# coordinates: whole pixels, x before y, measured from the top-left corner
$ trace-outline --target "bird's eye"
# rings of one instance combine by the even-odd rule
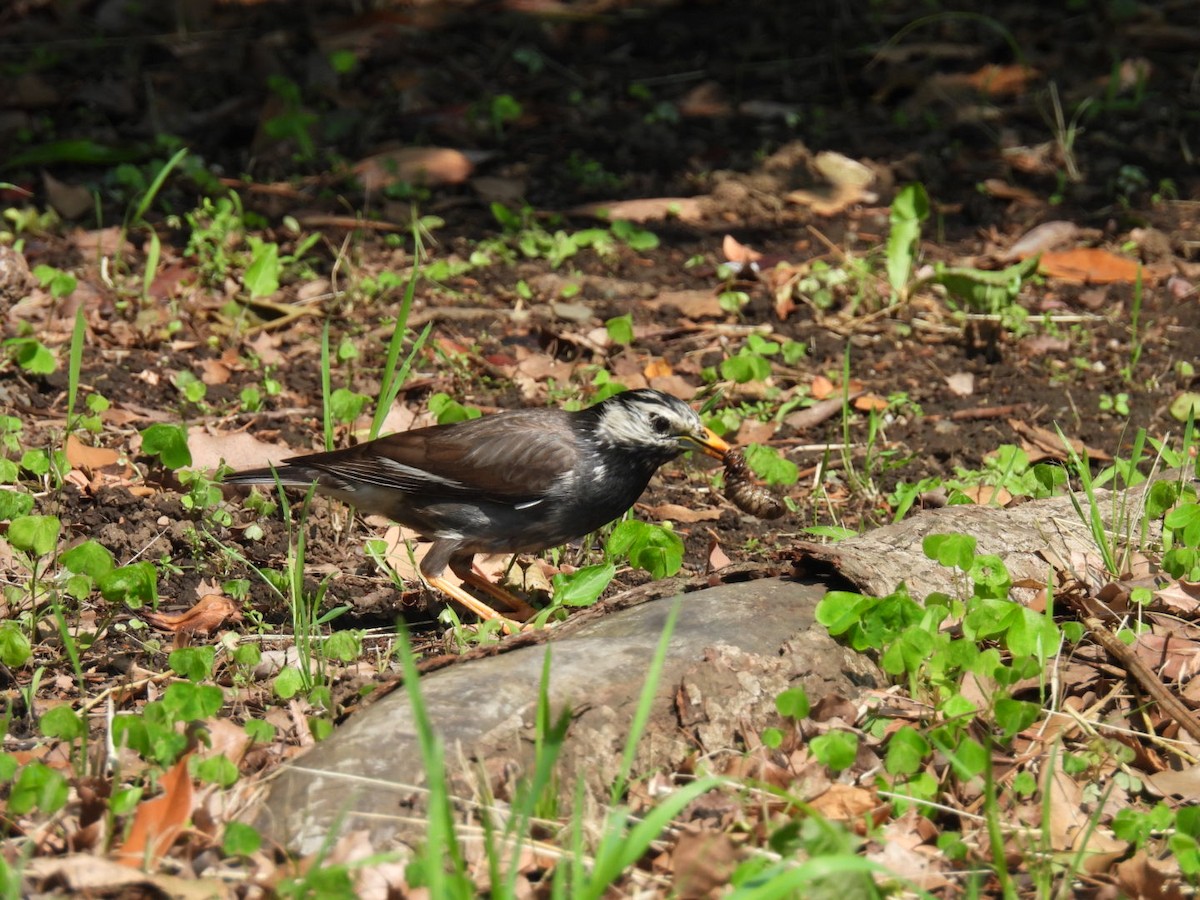
[[[657,434],[664,435],[670,433],[670,423],[666,417],[656,414],[651,414],[650,421],[651,426]]]

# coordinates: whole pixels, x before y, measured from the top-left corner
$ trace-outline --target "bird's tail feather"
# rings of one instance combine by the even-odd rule
[[[241,471],[229,474],[224,477],[223,483],[230,484],[255,485],[274,485],[277,481],[286,486],[309,486],[317,477],[302,468],[289,465],[282,465],[275,468],[267,467]]]

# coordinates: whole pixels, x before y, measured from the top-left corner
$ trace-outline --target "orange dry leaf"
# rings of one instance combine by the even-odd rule
[[[141,617],[155,627],[175,633],[189,633],[212,634],[227,621],[240,621],[241,613],[231,600],[220,594],[208,594],[203,597],[192,607],[183,613],[174,615],[151,612],[144,612]]]
[[[833,783],[826,792],[810,802],[810,807],[827,818],[845,822],[860,820],[863,815],[871,811],[878,805],[879,801],[873,792],[855,786]]]
[[[166,855],[192,814],[194,799],[193,785],[187,769],[191,752],[185,754],[161,779],[162,794],[152,799],[143,801],[138,805],[128,837],[122,846],[116,850],[116,858],[123,864],[136,868],[153,865]]]
[[[810,388],[813,397],[818,400],[823,400],[836,396],[841,397],[843,393],[843,385],[834,384],[830,379],[821,375],[813,377]],[[863,383],[857,379],[851,379],[848,392],[851,397],[856,397],[862,394],[864,389]]]
[[[875,411],[880,412],[886,409],[888,404],[886,399],[876,394],[868,393],[857,397],[853,402],[854,408],[860,411]]]
[[[377,190],[397,183],[406,182],[427,185],[459,184],[465,182],[473,170],[473,163],[463,152],[450,148],[424,147],[408,147],[382,153],[360,160],[352,169],[365,190]]]
[[[819,400],[823,400],[835,393],[836,387],[829,378],[822,375],[817,375],[812,380],[810,389],[813,397]]]
[[[723,240],[722,251],[728,262],[746,265],[762,260],[762,254],[747,245],[743,245],[731,236],[727,234]]]
[[[1141,265],[1133,260],[1119,256],[1101,248],[1077,248],[1070,250],[1043,253],[1040,259],[1039,273],[1072,283],[1087,284],[1135,283]]]
[[[588,215],[610,220],[622,219],[637,223],[655,220],[674,218],[684,222],[696,222],[701,220],[703,216],[700,199],[693,197],[667,197],[665,198],[644,198],[628,200],[593,202],[572,208],[569,212],[574,215]]]
[[[67,437],[65,450],[68,463],[74,468],[93,470],[116,464],[119,460],[120,454],[115,450],[91,447],[83,444],[73,434]]]
[[[993,96],[1017,95],[1023,92],[1031,78],[1036,74],[1035,70],[1022,65],[999,65],[989,64],[966,76],[966,82],[981,92]]]
[[[666,377],[672,375],[673,371],[670,365],[665,359],[659,358],[655,358],[646,364],[643,370],[643,374],[647,380]]]

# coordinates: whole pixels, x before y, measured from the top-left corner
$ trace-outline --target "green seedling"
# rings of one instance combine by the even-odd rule
[[[175,470],[192,464],[192,458],[188,447],[186,429],[182,426],[163,423],[156,423],[141,431],[142,443],[142,452],[149,456],[157,458],[168,469]]]

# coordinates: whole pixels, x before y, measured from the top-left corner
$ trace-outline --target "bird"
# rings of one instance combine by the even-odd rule
[[[407,430],[344,449],[288,458],[281,464],[227,474],[224,483],[246,485],[316,486],[317,492],[345,501],[365,514],[380,514],[414,530],[432,545],[418,567],[425,582],[485,620],[499,618],[504,631],[511,632],[515,624],[444,576],[447,567],[464,582],[503,604],[514,617],[524,620],[535,614],[530,606],[472,569],[475,554],[537,552],[578,539],[623,516],[636,502],[659,467],[691,449],[723,461],[731,446],[706,426],[693,408],[673,395],[649,388],[623,391],[579,411],[545,408],[514,409],[464,421]]]

